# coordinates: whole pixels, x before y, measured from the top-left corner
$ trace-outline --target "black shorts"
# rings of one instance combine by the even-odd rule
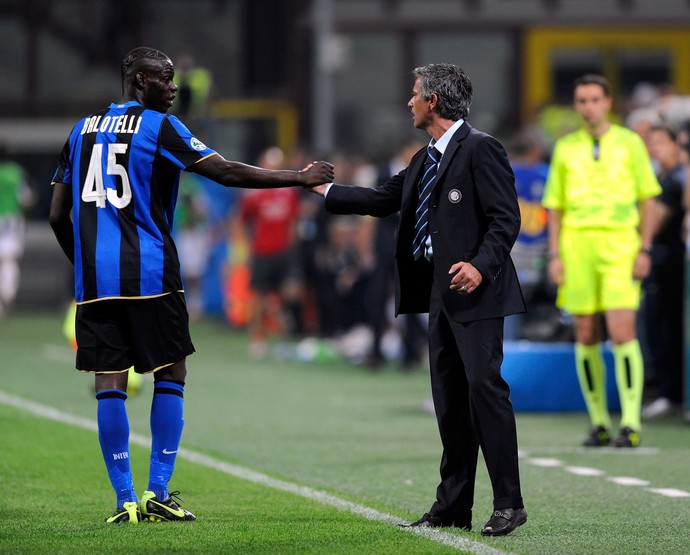
[[[138,374],[149,373],[176,363],[194,352],[188,325],[189,320],[183,293],[177,292],[158,297],[141,299],[110,299],[78,305],[76,317],[76,334],[77,348],[76,368],[82,372],[97,373],[116,373],[125,371],[132,366]]]
[[[279,291],[285,282],[292,280],[301,280],[294,249],[285,252],[272,255],[253,255],[250,264],[250,285],[253,290],[264,293]]]

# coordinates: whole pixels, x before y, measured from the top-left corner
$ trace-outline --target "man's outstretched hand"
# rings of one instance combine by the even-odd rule
[[[334,176],[334,166],[330,163],[323,161],[314,161],[301,170],[304,178],[304,187],[308,187],[311,188],[316,186],[333,182]]]

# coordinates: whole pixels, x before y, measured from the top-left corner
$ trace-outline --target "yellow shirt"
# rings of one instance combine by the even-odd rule
[[[610,128],[599,140],[598,149],[592,136],[583,129],[570,133],[556,142],[542,203],[546,208],[562,211],[561,226],[572,228],[602,228],[606,229],[635,228],[639,223],[638,202],[659,195],[661,190],[644,143],[637,134],[613,123]]]

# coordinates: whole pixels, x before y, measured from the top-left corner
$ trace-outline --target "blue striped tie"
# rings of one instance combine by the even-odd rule
[[[430,195],[437,173],[438,163],[441,157],[441,153],[433,147],[429,146],[426,151],[428,155],[425,161],[422,177],[418,185],[418,206],[416,210],[416,221],[414,230],[413,247],[413,255],[416,261],[421,259],[425,252],[425,246],[428,235],[428,212]]]

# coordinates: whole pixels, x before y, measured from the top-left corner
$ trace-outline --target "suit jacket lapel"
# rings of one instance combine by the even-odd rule
[[[442,178],[459,148],[461,147],[461,142],[468,134],[471,128],[471,126],[465,121],[455,133],[451,139],[442,157],[436,180],[434,181],[432,191]]]

